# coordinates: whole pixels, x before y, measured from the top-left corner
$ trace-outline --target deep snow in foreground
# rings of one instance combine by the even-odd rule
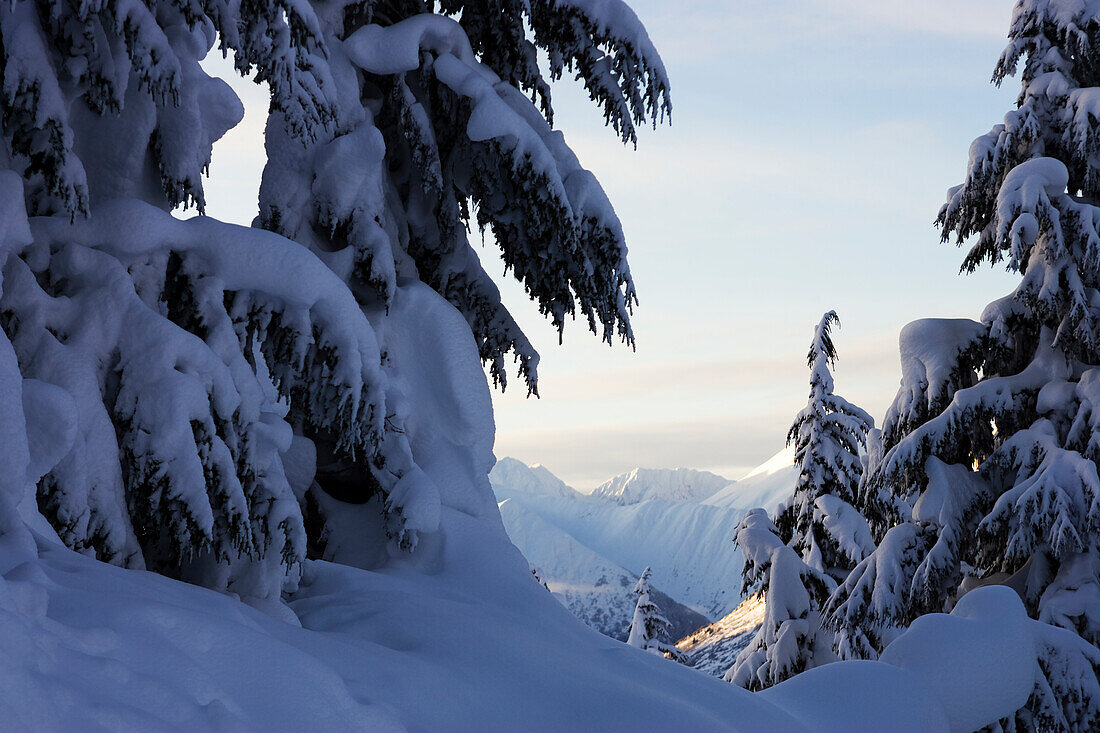
[[[992,720],[1022,704],[1033,682],[1034,650],[1023,608],[1012,591],[998,587],[981,589],[964,598],[952,616],[930,615],[884,653],[884,661],[831,664],[757,695],[609,639],[583,627],[530,578],[522,558],[500,533],[487,533],[479,520],[445,509],[446,535],[417,566],[372,572],[325,562],[308,562],[300,591],[272,616],[214,592],[144,572],[123,570],[87,559],[39,538],[39,560],[7,534],[0,594],[0,646],[6,662],[0,670],[0,716],[10,728],[63,729],[253,729],[486,730],[882,730],[941,731]],[[29,561],[10,566],[17,555]]]

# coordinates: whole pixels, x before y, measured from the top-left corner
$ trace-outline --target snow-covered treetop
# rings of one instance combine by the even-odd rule
[[[1005,115],[1004,122],[972,143],[966,181],[952,190],[937,219],[944,241],[953,235],[960,244],[972,235],[979,235],[964,260],[963,269],[971,272],[984,261],[995,263],[1005,260],[1008,267],[1024,276],[1013,297],[1028,308],[1032,317],[1054,329],[1055,345],[1072,354],[1095,354],[1100,343],[1097,303],[1094,298],[1100,270],[1100,214],[1090,203],[1100,196],[1100,162],[1096,129],[1100,114],[1100,95],[1096,88],[1095,70],[1100,53],[1100,21],[1095,3],[1078,0],[1020,0],[1016,5],[1007,46],[995,70],[994,81],[999,84],[1009,75],[1020,73],[1021,90],[1016,109]]]
[[[643,595],[647,595],[650,591],[650,583],[649,579],[651,574],[651,568],[647,566],[640,575],[634,587],[632,592],[640,596]]]
[[[837,357],[830,330],[840,321],[834,311],[828,311],[816,327],[807,359],[810,370],[810,393],[806,407],[798,414],[788,433],[787,442],[795,448],[795,464],[800,468],[794,495],[777,514],[776,521],[781,536],[811,567],[820,572],[835,572],[842,568],[849,568],[861,559],[864,550],[857,551],[849,536],[839,542],[826,528],[844,525],[859,514],[851,508],[863,471],[860,452],[874,423],[870,415],[833,392],[834,386],[830,368]],[[819,499],[826,496],[835,497],[835,502],[819,505]]]

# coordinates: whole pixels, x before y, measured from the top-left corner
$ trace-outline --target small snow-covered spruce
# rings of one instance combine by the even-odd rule
[[[835,393],[830,367],[837,359],[830,328],[840,322],[834,311],[828,311],[816,326],[807,361],[811,371],[809,400],[806,406],[797,416],[788,433],[787,444],[795,447],[795,461],[800,470],[793,497],[778,511],[775,522],[780,538],[811,567],[839,581],[874,548],[867,522],[854,506],[863,469],[859,450],[866,445],[867,432],[873,428],[873,418]]]
[[[577,309],[604,338],[632,339],[628,316],[635,299],[620,226],[600,188],[520,89],[530,78],[504,73],[510,56],[479,40],[479,62],[461,25],[418,3],[245,3],[118,0],[110,3],[11,2],[0,7],[4,170],[0,174],[2,296],[0,302],[1,351],[11,346],[23,395],[2,405],[7,415],[34,435],[27,480],[37,485],[39,509],[70,547],[122,565],[141,567],[246,596],[271,597],[294,586],[306,552],[321,556],[348,538],[385,561],[387,540],[408,551],[439,525],[440,491],[417,465],[409,437],[410,398],[401,390],[403,368],[421,368],[391,356],[409,327],[387,329],[389,310],[430,285],[465,315],[494,377],[503,384],[503,354],[512,350],[533,392],[537,356],[505,309],[464,234],[470,218],[492,229],[506,261],[559,328]],[[654,119],[668,109],[667,78],[636,16],[617,1],[593,6],[564,1],[531,4],[531,26],[553,52],[552,69],[577,69],[627,140],[642,111]],[[212,144],[241,118],[241,104],[223,82],[207,77],[198,63],[216,42],[272,93],[259,223],[277,234],[200,219],[178,222],[166,212],[182,204],[204,209],[201,176],[211,162]],[[497,6],[464,3],[447,9],[471,28],[500,20]],[[364,525],[338,530],[327,519],[354,510]],[[501,37],[531,60],[531,41]]]
[[[652,652],[679,661],[683,661],[683,656],[675,647],[666,640],[671,624],[662,614],[650,595],[651,591],[649,581],[651,570],[646,567],[632,591],[638,598],[633,618],[628,630],[627,645]]]
[[[902,333],[903,382],[883,427],[883,454],[864,483],[866,499],[895,507],[894,522],[875,526],[882,539],[876,552],[857,567],[830,601],[828,611],[853,652],[870,657],[919,614],[950,609],[960,594],[980,583],[1003,582],[1019,590],[1039,628],[1041,673],[1029,704],[1003,726],[1026,730],[1096,730],[1100,725],[1100,700],[1095,693],[1100,664],[1100,477],[1100,220],[1100,174],[1096,130],[1100,101],[1095,86],[1100,70],[1100,18],[1093,4],[1064,0],[1018,0],[1006,49],[995,70],[995,82],[1019,71],[1022,93],[1002,123],[972,143],[965,182],[951,191],[938,219],[945,240],[972,241],[963,269],[1002,261],[1021,278],[1012,295],[988,305],[979,322],[935,319],[910,324]]]
[[[765,615],[757,634],[726,673],[723,679],[753,691],[765,689],[807,669],[836,660],[830,645],[831,635],[822,629],[821,608],[835,586],[835,580],[805,563],[780,537],[778,530],[762,508],[749,511],[738,526],[736,539],[745,559],[742,593],[764,596]]]

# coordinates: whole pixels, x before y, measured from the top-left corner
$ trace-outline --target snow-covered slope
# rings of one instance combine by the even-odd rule
[[[709,472],[684,468],[670,469],[652,469],[636,468],[629,472],[613,477],[596,488],[591,495],[594,499],[620,505],[629,505],[648,500],[660,500],[684,502],[697,502],[729,486],[732,482],[725,478]]]
[[[505,457],[498,460],[489,474],[490,481],[494,489],[501,487],[513,492],[522,492],[577,499],[582,499],[584,496],[568,485],[543,466],[538,464],[530,466],[514,458]]]
[[[705,472],[636,470],[606,483],[604,487],[619,486],[622,490],[601,492],[602,501],[560,495],[555,491],[533,491],[531,474],[516,467],[514,459],[501,460],[507,468],[494,476],[494,489],[499,500],[514,499],[513,507],[503,515],[510,536],[548,583],[568,584],[587,575],[574,558],[561,555],[562,545],[541,535],[563,533],[598,557],[603,564],[619,567],[636,576],[647,566],[652,568],[654,584],[669,596],[710,618],[721,618],[733,610],[742,600],[739,590],[742,558],[732,538],[737,525],[748,509],[761,505],[771,510],[793,491],[793,467],[779,455],[740,482],[729,484],[725,479]],[[709,488],[718,483],[724,487],[699,502],[662,500],[632,501],[640,492],[673,494],[687,486]],[[543,478],[538,485],[554,487],[560,480]],[[515,475],[519,488],[513,488],[504,478]],[[539,516],[540,524],[519,517]],[[705,492],[697,487],[695,497]]]
[[[745,510],[760,507],[772,513],[780,503],[787,499],[793,492],[798,475],[798,471],[794,465],[794,450],[792,446],[783,449],[742,478],[702,500],[702,503],[724,507],[738,508]]]
[[[689,664],[699,670],[720,678],[732,666],[739,652],[748,645],[759,628],[764,616],[764,600],[760,597],[746,599],[732,612],[718,621],[696,630],[679,640],[676,645],[686,656]]]
[[[592,628],[611,637],[625,642],[638,597],[631,592],[639,577],[606,559],[580,543],[567,533],[547,522],[516,498],[501,501],[500,511],[509,535],[526,558],[539,558],[540,563],[532,563],[539,576],[559,600],[576,616]],[[650,595],[671,625],[667,639],[672,642],[710,622],[706,617],[676,601],[654,586]]]
[[[557,580],[545,569],[563,562],[551,554],[554,548],[541,542],[538,529],[549,524],[608,561],[636,575],[651,566],[653,583],[671,597],[710,618],[721,618],[741,601],[739,592],[742,561],[740,552],[732,541],[734,531],[743,514],[743,510],[680,502],[650,501],[624,506],[509,492],[498,488],[498,499],[512,499],[528,513],[539,516],[545,524],[506,523],[506,528],[516,545],[526,549],[528,560],[544,574],[544,581]]]
[[[757,695],[604,637],[583,626],[533,581],[519,552],[477,518],[444,508],[447,541],[432,547],[429,574],[415,563],[373,572],[327,562],[307,561],[301,589],[271,616],[224,595],[145,572],[119,569],[79,555],[44,537],[28,544],[26,533],[0,526],[0,722],[12,730],[355,730],[388,731],[574,730],[811,731],[890,730],[902,719],[908,731],[948,732],[953,722],[990,723],[1027,699],[1035,658],[1025,612],[1016,595],[985,587],[971,594],[982,598],[951,616],[931,615],[925,626],[899,638],[889,662],[842,662],[822,667]],[[950,670],[962,655],[973,661],[962,676],[938,674],[939,666]],[[972,700],[960,714],[959,700]]]

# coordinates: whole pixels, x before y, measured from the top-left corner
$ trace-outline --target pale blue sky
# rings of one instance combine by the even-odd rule
[[[542,354],[539,400],[526,399],[519,384],[496,396],[497,453],[544,465],[582,490],[632,466],[704,468],[735,478],[782,447],[786,428],[807,397],[804,358],[812,328],[825,309],[839,312],[837,390],[881,420],[898,384],[897,333],[908,320],[933,316],[977,316],[987,302],[1009,291],[1014,278],[997,271],[959,277],[960,250],[940,243],[932,222],[948,187],[962,181],[970,141],[1001,120],[1016,95],[1012,81],[997,91],[988,81],[1008,30],[1010,0],[815,0],[717,2],[634,0],[633,5],[662,54],[673,83],[674,125],[642,133],[637,151],[620,145],[575,84],[562,82],[555,88],[556,121],[581,160],[602,181],[624,225],[641,302],[634,318],[638,350],[603,346],[577,324],[567,329],[564,346],[513,282],[500,280],[506,301]],[[210,215],[244,223],[252,220],[262,154],[263,91],[236,83],[249,111],[245,122],[216,146],[208,194]],[[488,249],[484,258],[495,276],[502,269]]]

